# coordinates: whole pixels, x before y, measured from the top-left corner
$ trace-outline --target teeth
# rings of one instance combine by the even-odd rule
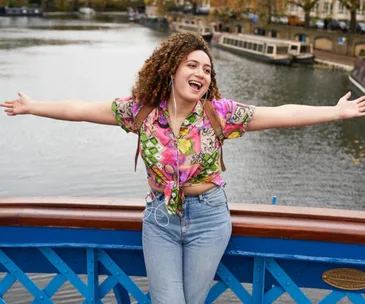
[[[189,84],[193,84],[197,85],[199,89],[202,87],[202,84],[198,82],[194,81],[189,81]]]

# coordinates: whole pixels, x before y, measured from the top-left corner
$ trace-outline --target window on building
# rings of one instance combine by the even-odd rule
[[[338,13],[342,14],[346,14],[347,12],[347,10],[345,6],[343,5],[345,4],[339,3]]]
[[[364,5],[363,1],[360,1],[360,5],[358,10],[357,13],[359,15],[364,15]]]
[[[344,9],[344,7],[342,3],[339,3],[338,6],[338,13],[342,14]]]
[[[317,3],[312,7],[311,12],[312,12],[316,14],[317,14],[319,6],[319,3]]]
[[[326,0],[323,4],[323,6],[322,13],[327,14],[329,14],[330,6],[329,2],[327,1]]]

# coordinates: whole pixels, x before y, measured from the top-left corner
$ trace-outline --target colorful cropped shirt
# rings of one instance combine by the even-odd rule
[[[219,185],[224,185],[221,175],[220,160],[220,145],[209,120],[203,109],[202,103],[198,101],[193,110],[181,125],[179,136],[176,138],[169,125],[170,118],[167,108],[167,103],[163,102],[147,116],[141,127],[140,133],[141,139],[139,148],[141,156],[145,164],[149,181],[154,185],[160,188],[164,188],[167,209],[170,214],[182,215],[182,204],[185,198],[181,187],[209,182]],[[254,112],[255,107],[246,105],[228,99],[212,100],[211,102],[221,120],[225,139],[237,138],[243,135]],[[128,98],[114,100],[112,107],[116,120],[125,131],[138,134],[134,119],[141,107],[140,103]]]

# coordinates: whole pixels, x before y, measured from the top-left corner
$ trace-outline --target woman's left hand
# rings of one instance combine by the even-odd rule
[[[352,118],[365,116],[365,96],[363,96],[354,100],[349,100],[350,96],[351,96],[351,92],[348,92],[348,93],[341,98],[340,98],[336,107],[338,109],[339,113],[339,118],[342,119]]]

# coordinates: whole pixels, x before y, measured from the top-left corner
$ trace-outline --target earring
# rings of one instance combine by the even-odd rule
[[[170,76],[170,79],[169,86],[172,86],[173,84],[173,76]]]

